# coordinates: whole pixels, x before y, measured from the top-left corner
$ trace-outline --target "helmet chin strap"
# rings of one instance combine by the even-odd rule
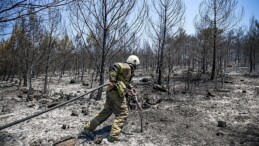
[[[135,70],[136,69],[136,65],[132,64],[133,63],[129,63],[125,62],[130,65],[131,68]]]

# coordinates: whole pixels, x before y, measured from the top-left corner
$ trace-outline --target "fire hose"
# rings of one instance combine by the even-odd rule
[[[39,112],[36,113],[32,115],[21,119],[7,124],[2,126],[0,126],[0,130],[3,130],[4,129],[20,123],[30,119],[38,116],[47,112],[51,111],[55,109],[63,106],[78,99],[79,99],[84,96],[90,93],[99,89],[100,88],[104,87],[109,83],[105,83],[105,84],[99,86],[95,88],[94,88],[86,93],[71,99],[67,101],[57,105],[53,107],[43,111]]]

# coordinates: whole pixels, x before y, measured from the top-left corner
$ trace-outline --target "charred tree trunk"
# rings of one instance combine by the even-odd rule
[[[164,67],[163,63],[164,65],[163,59],[164,61],[164,48],[166,41],[165,42],[166,36],[167,31],[166,33],[167,25],[167,7],[165,7],[164,14],[165,19],[164,17],[164,19],[162,31],[162,37],[161,46],[160,59],[159,70],[158,74],[159,72],[158,79],[158,84],[161,85],[162,83],[163,65]]]
[[[49,62],[50,58],[50,54],[48,52],[47,59],[47,63],[45,69],[45,73],[44,84],[44,88],[43,93],[47,93],[48,77],[49,64],[50,60]]]
[[[85,80],[84,79],[85,66],[84,62],[83,64],[83,60],[82,58],[82,63],[81,76],[81,81]]]
[[[106,47],[107,33],[108,32],[107,25],[107,15],[108,17],[107,8],[107,1],[105,0],[103,2],[103,10],[104,16],[103,25],[104,23],[103,28],[104,28],[103,30],[102,45],[101,63],[100,66],[100,78],[99,85],[102,85],[104,82],[104,73],[105,63],[106,55],[105,57],[106,52],[105,51]],[[102,95],[103,88],[100,88],[98,91],[97,95],[96,100],[100,100]]]
[[[45,93],[47,93],[48,81],[49,66],[50,64],[50,55],[52,44],[52,36],[50,36],[49,40],[50,38],[49,42],[47,56],[47,60],[45,61],[47,61],[45,69],[45,72],[44,85],[43,93],[47,94]]]
[[[214,19],[213,24],[214,22],[213,26],[214,24],[213,34],[214,32],[213,37],[213,58],[212,65],[211,76],[211,80],[214,80],[215,76],[216,66],[216,47],[217,31],[217,24],[216,20],[217,22],[216,18],[217,14],[216,7],[216,1],[213,2],[214,8]]]
[[[27,87],[29,85],[27,84],[28,80],[27,71],[24,71],[23,74],[23,82],[24,80],[23,85],[25,87]]]
[[[253,49],[252,44],[250,48],[249,58],[250,68],[249,72],[252,73],[253,69]]]

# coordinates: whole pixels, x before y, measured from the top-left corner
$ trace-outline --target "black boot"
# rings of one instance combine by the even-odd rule
[[[88,136],[92,136],[92,134],[90,130],[86,128],[85,128],[78,134],[78,138]]]

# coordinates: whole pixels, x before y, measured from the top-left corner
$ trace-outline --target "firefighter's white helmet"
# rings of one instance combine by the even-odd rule
[[[127,58],[126,63],[129,63],[135,65],[135,66],[140,64],[139,58],[135,55],[131,55]]]

